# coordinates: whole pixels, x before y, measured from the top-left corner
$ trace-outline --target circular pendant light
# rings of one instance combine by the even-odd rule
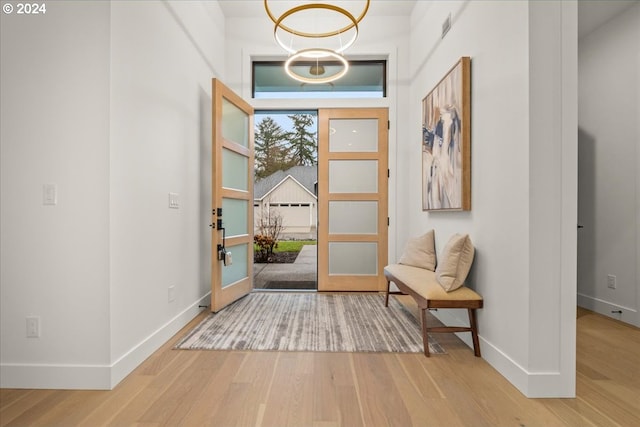
[[[370,5],[370,0],[366,0],[366,3],[364,9],[355,21],[342,28],[332,31],[320,33],[312,33],[294,29],[287,26],[281,25],[281,28],[285,31],[303,37],[307,37],[311,38],[316,37],[322,38],[323,37],[329,37],[338,35],[350,30],[355,26],[357,26],[367,13]],[[277,23],[279,19],[274,16],[269,7],[268,0],[264,0],[264,7],[267,14],[274,24],[278,25]],[[319,4],[325,6],[331,6],[333,5]],[[311,4],[305,6],[312,6]]]
[[[332,49],[333,52],[339,53],[343,52],[354,44],[358,35],[358,21],[351,13],[344,9],[330,4],[313,3],[294,7],[288,10],[284,13],[275,21],[274,32],[274,37],[277,43],[286,51],[290,54],[294,54],[304,51],[308,51],[307,57],[317,57],[312,55],[317,55],[328,56],[321,51],[332,50],[325,48],[317,48],[295,49],[292,44],[288,45],[284,42],[278,33],[279,28],[291,34],[291,37],[320,38],[338,37],[347,31],[353,30],[353,36],[343,44],[340,38],[340,46],[336,49]],[[309,33],[299,30],[294,30],[284,25],[283,21],[295,14],[310,10],[328,10],[339,14],[347,18],[352,23],[339,30],[333,31],[314,33]]]
[[[349,65],[347,60],[341,55],[329,49],[316,48],[305,49],[298,52],[291,56],[285,63],[285,72],[292,78],[303,83],[317,84],[330,83],[344,76],[348,71]],[[292,64],[302,58],[316,58],[316,64],[311,66],[309,70],[310,75],[315,75],[318,77],[308,77],[295,73],[292,69]],[[321,57],[326,61],[325,57],[337,60],[343,68],[336,73],[323,77],[326,71],[326,67],[320,64],[317,58]],[[314,74],[314,70],[318,72],[321,68],[323,73]]]

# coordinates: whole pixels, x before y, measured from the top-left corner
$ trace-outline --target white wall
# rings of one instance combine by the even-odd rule
[[[110,16],[108,3],[90,2],[79,7],[75,1],[47,3],[47,15],[30,16],[2,13],[1,102],[1,258],[0,304],[1,309],[0,382],[1,387],[68,387],[75,384],[82,386],[107,382],[109,358],[109,41]],[[41,338],[26,338],[25,316],[38,315],[41,321]],[[58,202],[56,206],[43,206],[42,185],[48,183],[57,184]]]
[[[111,223],[111,360],[115,364],[114,382],[143,360],[150,351],[163,343],[197,312],[200,301],[210,290],[210,276],[211,142],[211,77],[220,77],[224,66],[223,46],[224,34],[223,16],[216,2],[138,2],[112,2],[111,63],[111,175],[110,179]],[[168,209],[168,192],[179,193],[180,209]],[[169,286],[175,286],[175,301],[169,302]]]
[[[640,277],[638,267],[640,263],[640,149],[640,4],[637,4],[579,40],[579,223],[585,227],[579,231],[578,272],[578,301],[581,306],[640,327]],[[607,288],[608,274],[616,275],[617,289]]]
[[[414,130],[406,148],[399,147],[398,163],[406,164],[408,191],[399,194],[398,204],[405,207],[410,236],[432,228],[436,230],[437,250],[441,251],[449,237],[456,232],[469,233],[478,251],[468,283],[485,297],[485,308],[478,313],[483,357],[528,396],[570,396],[574,394],[575,330],[575,281],[571,272],[575,267],[575,164],[575,135],[575,117],[575,56],[577,33],[575,2],[461,2],[418,3],[413,13],[411,43],[411,107],[409,127]],[[421,100],[461,56],[471,56],[472,92],[472,210],[468,212],[421,212],[420,146]],[[467,323],[464,315],[439,311],[446,323]],[[450,12],[453,26],[443,40],[440,36],[441,24]],[[400,248],[408,236],[398,234]]]
[[[47,15],[30,17],[2,14],[2,156],[1,279],[1,387],[58,388],[111,388],[197,313],[199,303],[208,304],[210,239],[211,77],[219,77],[224,69],[224,19],[217,2],[162,2],[158,1],[86,2],[47,2]],[[41,316],[42,332],[41,338],[25,338],[25,316]],[[58,187],[58,206],[42,206],[42,184],[55,183]],[[168,192],[180,193],[180,209],[168,209]],[[175,286],[175,301],[168,302],[168,286]]]

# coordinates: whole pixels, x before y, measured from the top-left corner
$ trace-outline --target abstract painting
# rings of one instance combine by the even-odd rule
[[[446,210],[471,210],[470,135],[470,57],[462,57],[426,97],[422,101],[423,112],[422,121],[422,176],[423,210],[427,211]]]

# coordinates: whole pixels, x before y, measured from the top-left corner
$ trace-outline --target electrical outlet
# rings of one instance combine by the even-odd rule
[[[27,338],[40,338],[40,317],[36,316],[26,316],[26,334]]]
[[[616,289],[616,276],[614,275],[608,275],[607,278],[607,287],[611,289]]]
[[[173,285],[168,287],[168,302],[171,302],[175,301],[175,286]]]

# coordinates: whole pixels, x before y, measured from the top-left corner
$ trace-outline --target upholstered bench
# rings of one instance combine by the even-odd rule
[[[387,265],[383,270],[387,281],[387,287],[385,303],[388,307],[389,293],[402,293],[410,295],[416,302],[421,313],[424,354],[429,358],[428,332],[439,333],[471,332],[475,356],[480,357],[476,309],[483,307],[483,298],[473,290],[463,285],[473,261],[474,249],[468,236],[456,234],[450,239],[442,253],[440,261],[436,269],[434,234],[432,230],[423,236],[410,240],[398,264]],[[427,323],[426,310],[439,308],[456,309],[467,309],[470,323],[469,327],[451,326],[429,327]],[[394,282],[401,292],[390,292],[390,282]]]

